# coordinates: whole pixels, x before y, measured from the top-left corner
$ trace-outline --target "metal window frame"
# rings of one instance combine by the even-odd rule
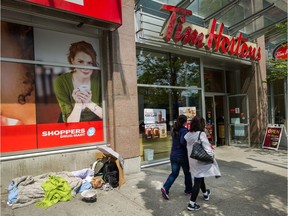
[[[257,19],[265,13],[270,10],[276,7],[277,6],[273,3],[271,4],[265,8],[255,13],[239,22],[229,27],[228,26],[228,30],[229,34],[233,35],[236,32],[252,22]]]
[[[260,29],[249,34],[248,33],[248,38],[251,40],[255,39],[264,34],[265,32],[266,34],[267,32],[266,37],[269,37],[271,35],[272,37],[276,35],[278,35],[279,31],[279,30],[277,31],[276,29],[276,33],[274,30],[270,35],[268,32],[274,28],[275,28],[275,25],[279,23],[285,22],[287,19],[287,17],[284,18],[269,25]]]
[[[211,14],[205,18],[203,19],[204,25],[204,26],[208,27],[207,26],[210,20],[214,18],[218,19],[225,15],[225,14],[238,4],[240,0],[235,0],[231,1],[231,2],[227,4],[223,7]]]
[[[190,6],[195,0],[183,0],[176,5],[177,7],[186,8]]]

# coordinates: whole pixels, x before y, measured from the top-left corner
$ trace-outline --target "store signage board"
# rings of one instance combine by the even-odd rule
[[[95,19],[104,21],[114,23],[121,25],[122,23],[122,0],[107,0],[103,1],[93,0],[24,0],[27,2],[33,3],[47,7],[62,10],[67,12],[90,17]]]
[[[275,59],[277,59],[286,60],[288,57],[288,45],[286,44],[279,44],[281,45],[277,46],[273,52],[273,55]]]
[[[224,28],[224,24],[220,23],[216,29],[217,22],[215,18],[210,21],[209,29],[205,29],[202,32],[197,30],[197,26],[190,24],[190,25],[186,23],[186,16],[192,16],[192,11],[174,6],[168,5],[163,5],[160,10],[168,11],[171,13],[167,20],[165,21],[160,34],[163,37],[164,41],[168,42],[172,39],[175,43],[179,42],[183,45],[195,46],[198,49],[204,49],[209,51],[218,52],[241,58],[245,58],[257,61],[261,60],[261,48],[254,45],[256,44],[249,43],[247,39],[243,37],[242,33],[239,33],[236,37],[223,34]]]
[[[286,131],[284,125],[271,125],[269,124],[266,129],[265,136],[263,141],[262,148],[264,148],[278,150],[280,144],[287,147],[287,136]]]

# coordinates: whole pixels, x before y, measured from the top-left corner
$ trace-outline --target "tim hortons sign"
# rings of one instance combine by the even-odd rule
[[[160,34],[167,43],[172,39],[175,43],[179,42],[185,45],[194,46],[199,49],[202,48],[210,51],[219,52],[233,56],[241,58],[245,58],[257,61],[261,60],[261,51],[260,47],[257,48],[255,44],[249,43],[247,39],[243,37],[242,33],[239,33],[236,37],[223,34],[224,28],[224,24],[222,23],[218,25],[217,30],[216,28],[217,22],[215,18],[211,20],[209,25],[209,29],[202,28],[195,26],[193,29],[193,26],[186,23],[186,16],[192,16],[192,11],[177,7],[168,5],[163,5],[160,10],[168,11],[171,13],[168,19],[165,21]]]

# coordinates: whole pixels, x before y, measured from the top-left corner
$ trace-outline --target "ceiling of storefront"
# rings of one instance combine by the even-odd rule
[[[174,5],[191,10],[193,14],[192,22],[194,22],[208,28],[209,22],[212,18],[216,18],[217,20],[225,25],[229,34],[234,35],[240,32],[244,33],[249,40],[254,40],[260,36],[265,35],[266,46],[274,47],[286,40],[287,42],[287,33],[280,32],[275,26],[278,23],[283,23],[287,22],[287,0],[154,0],[159,3]]]

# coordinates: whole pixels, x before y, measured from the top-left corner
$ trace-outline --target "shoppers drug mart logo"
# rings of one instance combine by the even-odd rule
[[[90,127],[92,128],[89,128],[87,132],[87,136],[93,136],[95,134],[96,130],[94,127]]]
[[[83,128],[79,129],[74,129],[60,130],[42,131],[42,137],[54,137],[67,138],[78,137],[82,137],[86,135],[86,130]],[[88,136],[88,131],[87,134]],[[90,136],[92,136],[91,134]]]

